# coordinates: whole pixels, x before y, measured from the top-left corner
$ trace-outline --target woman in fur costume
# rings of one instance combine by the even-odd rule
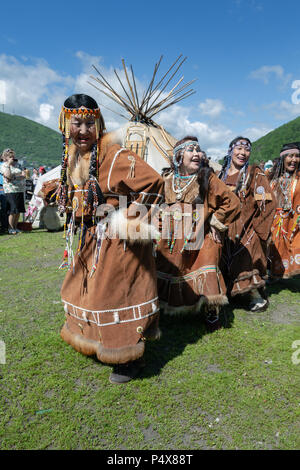
[[[96,355],[101,362],[114,365],[110,379],[111,383],[124,383],[135,377],[141,368],[146,338],[159,338],[158,315],[159,310],[152,242],[159,236],[159,231],[148,222],[151,205],[160,202],[163,184],[159,175],[136,154],[110,142],[109,134],[105,135],[103,118],[95,100],[86,95],[72,95],[65,102],[60,115],[60,128],[63,134],[64,148],[61,175],[56,192],[59,211],[67,214],[65,259],[61,266],[68,269],[61,291],[66,317],[61,333],[62,338],[74,348],[85,355]],[[42,190],[44,197],[49,199],[53,193],[53,181],[45,184]],[[78,247],[74,249],[73,238],[77,228],[79,233]],[[143,218],[136,215],[141,211]]]
[[[228,294],[233,297],[239,294],[250,294],[250,303],[249,307],[251,311],[261,311],[266,308],[268,303],[264,292],[267,262],[266,252],[267,248],[267,241],[270,235],[271,226],[275,210],[275,201],[267,178],[264,172],[260,167],[255,165],[249,166],[249,160],[251,152],[251,143],[248,138],[238,137],[231,142],[219,177],[240,199],[241,209],[240,217],[231,223],[225,240],[222,258],[222,269],[228,288]]]
[[[160,212],[162,236],[157,253],[157,270],[159,298],[165,314],[173,315],[180,313],[200,313],[201,308],[205,304],[207,326],[211,330],[219,327],[218,315],[220,306],[227,304],[226,289],[219,267],[223,233],[227,231],[229,223],[239,215],[239,199],[220,182],[202,155],[197,138],[192,136],[187,136],[176,143],[174,149],[172,166],[163,172],[165,200]]]
[[[270,264],[270,274],[272,278],[288,278],[300,274],[300,142],[293,142],[282,146],[279,159],[277,159],[268,175],[271,187],[274,192],[277,203],[276,211],[271,230],[272,234],[272,241],[269,254]]]

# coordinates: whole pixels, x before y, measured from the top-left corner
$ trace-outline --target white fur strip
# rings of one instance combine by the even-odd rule
[[[125,210],[114,211],[114,212],[108,220],[108,229],[110,236],[117,237],[121,239],[126,240],[130,243],[147,243],[153,240],[158,240],[160,236],[159,232],[154,225],[149,224],[143,221],[139,217],[132,219],[128,219],[125,215]]]
[[[221,232],[228,230],[228,227],[220,222],[213,213],[210,221],[210,225]]]

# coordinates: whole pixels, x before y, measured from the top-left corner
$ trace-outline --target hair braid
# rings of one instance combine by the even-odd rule
[[[92,148],[91,155],[89,171],[89,179],[87,197],[87,205],[92,211],[94,216],[98,205],[102,204],[105,200],[103,194],[99,185],[97,181],[98,173],[98,152],[99,154],[98,142],[95,142]]]
[[[221,170],[219,174],[219,179],[223,180],[224,181],[226,180],[228,171],[230,167],[231,163],[231,156],[232,155],[228,154],[224,157],[224,161]]]

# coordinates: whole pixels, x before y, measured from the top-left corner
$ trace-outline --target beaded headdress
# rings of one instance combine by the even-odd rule
[[[91,109],[83,107],[77,108],[69,108],[62,106],[59,118],[59,128],[64,135],[66,139],[70,137],[70,132],[71,116],[79,115],[83,118],[87,118],[91,116],[95,118],[96,136],[97,140],[99,139],[101,130],[101,134],[105,128],[105,124],[99,108]]]

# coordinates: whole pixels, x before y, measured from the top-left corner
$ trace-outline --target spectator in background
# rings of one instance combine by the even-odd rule
[[[3,176],[1,173],[1,167],[3,163],[2,157],[1,155],[0,164],[0,223],[1,225],[0,232],[3,233],[7,232],[8,228],[8,218],[6,208],[6,198],[4,193],[3,184]]]
[[[39,176],[41,176],[46,173],[45,167],[41,166],[39,168]]]
[[[268,160],[265,164],[264,167],[264,171],[267,172],[271,171],[272,167],[273,169],[273,164],[272,160]]]
[[[32,180],[34,189],[36,185],[39,177],[38,172],[36,168],[33,168],[32,175]]]
[[[25,176],[26,180],[29,179],[30,179],[30,170],[24,167]]]
[[[15,157],[15,152],[11,149],[5,149],[2,154],[4,162],[0,170],[3,176],[3,185],[6,201],[6,206],[8,217],[9,228],[8,229],[9,234],[16,234],[21,231],[17,230],[17,226],[20,214],[25,212],[24,196],[25,186],[25,173],[16,166],[18,160]]]

